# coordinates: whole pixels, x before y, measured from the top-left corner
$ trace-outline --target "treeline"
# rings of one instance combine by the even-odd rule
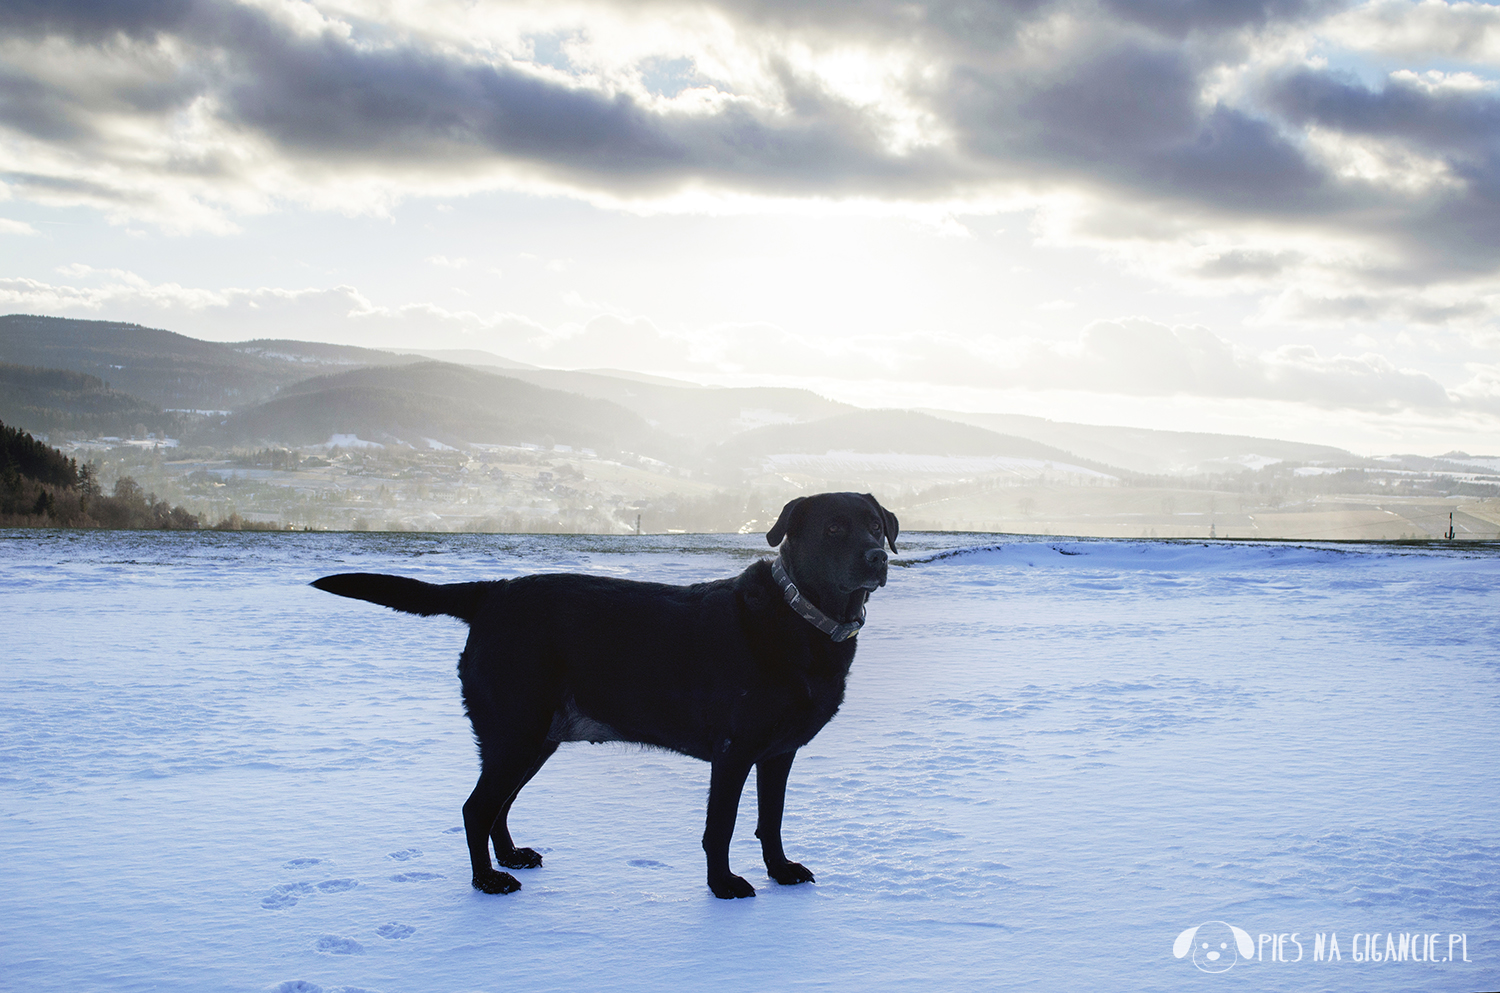
[[[110,495],[102,493],[92,466],[79,466],[75,460],[42,443],[28,433],[0,422],[0,527],[56,527],[193,530],[207,527],[201,517],[147,492],[130,476],[117,480]],[[275,525],[260,525],[243,521],[236,513],[214,525],[221,530],[277,529]]]
[[[49,435],[145,437],[146,433],[178,436],[198,419],[178,412],[168,412],[139,398],[113,389],[99,377],[75,371],[35,367],[0,361],[0,420]]]

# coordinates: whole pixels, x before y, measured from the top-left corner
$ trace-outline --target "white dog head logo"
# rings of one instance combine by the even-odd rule
[[[1213,973],[1229,971],[1241,956],[1248,959],[1254,956],[1254,944],[1249,934],[1243,930],[1221,921],[1210,921],[1184,931],[1174,940],[1173,953],[1177,959],[1185,958],[1191,951],[1193,963],[1200,970]]]

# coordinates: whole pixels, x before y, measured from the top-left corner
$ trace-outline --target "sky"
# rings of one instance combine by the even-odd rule
[[[1058,420],[1250,434],[1339,445],[1361,453],[1500,453],[1500,7],[1438,0],[934,0],[930,2],[461,2],[457,0],[6,0],[0,4],[0,311],[135,322],[208,339],[294,338],[391,348],[476,348],[540,366],[627,369],[710,384],[799,386],[859,404],[1033,414]]]

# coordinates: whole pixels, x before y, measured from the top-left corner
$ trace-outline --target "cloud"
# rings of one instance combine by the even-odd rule
[[[1262,28],[1274,23],[1293,23],[1345,7],[1343,0],[1105,0],[1104,6],[1122,19],[1149,27],[1169,37],[1182,38],[1192,32],[1219,33],[1249,28]]]
[[[946,358],[927,358],[926,375],[965,385],[1002,389],[1067,390],[1141,397],[1195,396],[1204,398],[1288,401],[1326,409],[1350,409],[1384,413],[1415,409],[1450,410],[1457,402],[1439,382],[1424,372],[1400,369],[1379,354],[1324,356],[1310,346],[1286,346],[1259,353],[1236,345],[1205,328],[1192,326],[1171,327],[1147,320],[1135,319],[1092,323],[1071,341],[1016,339],[992,343],[989,353],[957,341],[948,343]]]
[[[219,339],[242,331],[245,337],[286,337],[276,330],[291,320],[300,330],[317,326],[321,322],[336,322],[377,309],[352,286],[291,290],[271,287],[206,289],[173,283],[153,284],[129,270],[103,270],[76,264],[60,272],[69,282],[53,283],[27,278],[0,278],[0,306],[7,310],[89,318],[99,316],[159,326],[167,325],[185,334],[211,334]]]
[[[1404,57],[1429,58],[1433,57],[1491,63],[1500,58],[1500,9],[1488,3],[1424,0],[1414,3],[1409,0],[1377,0],[1354,6],[1331,19],[1323,31],[1330,40],[1348,48]]]
[[[546,364],[568,367],[607,367],[637,369],[687,369],[699,364],[692,358],[693,344],[687,338],[667,333],[645,317],[627,317],[605,314],[593,318],[581,327],[564,328],[555,333],[531,339],[530,357]]]
[[[1276,298],[1268,309],[1267,318],[1274,320],[1320,323],[1344,327],[1352,324],[1391,321],[1403,324],[1429,327],[1450,325],[1471,326],[1488,324],[1496,310],[1496,299],[1500,294],[1491,286],[1484,295],[1434,292],[1422,293],[1399,287],[1394,290],[1352,293],[1331,291],[1325,295],[1313,295],[1299,289],[1289,290]]]
[[[209,205],[230,209],[225,192],[238,185],[239,206],[268,194],[318,199],[317,185],[345,186],[349,173],[402,193],[539,184],[627,197],[657,195],[702,182],[767,194],[814,195],[836,190],[877,193],[930,184],[931,165],[921,152],[894,153],[885,145],[878,120],[788,61],[772,58],[761,68],[768,93],[750,97],[709,86],[693,88],[709,101],[652,101],[639,81],[559,71],[476,45],[460,52],[394,31],[394,39],[362,36],[344,21],[274,3],[252,5],[223,0],[185,0],[162,8],[70,5],[61,13],[31,4],[0,11],[0,26],[11,29],[0,122],[21,141],[9,164],[19,191],[41,198],[70,196],[114,209],[171,210],[162,190],[171,181]]]

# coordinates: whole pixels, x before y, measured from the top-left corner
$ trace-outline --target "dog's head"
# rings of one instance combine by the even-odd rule
[[[870,494],[826,493],[788,501],[766,538],[770,546],[780,546],[781,555],[800,590],[827,612],[854,616],[870,592],[886,584],[889,560],[883,546],[887,544],[894,553],[899,529],[898,519]]]

